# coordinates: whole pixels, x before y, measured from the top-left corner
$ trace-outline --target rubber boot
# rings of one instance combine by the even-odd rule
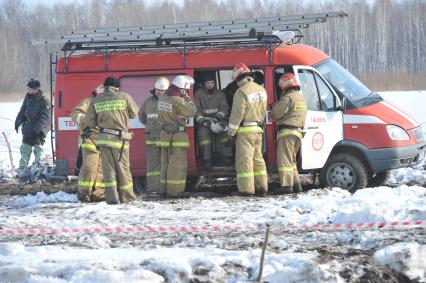
[[[34,145],[34,152],[35,158],[34,162],[36,162],[40,161],[41,157],[43,153],[43,147],[40,145]]]
[[[27,167],[30,159],[32,150],[32,146],[28,144],[22,143],[20,150],[21,156],[19,164],[19,169],[23,169],[23,168]]]

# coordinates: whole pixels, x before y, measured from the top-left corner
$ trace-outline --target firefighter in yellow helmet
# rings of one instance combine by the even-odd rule
[[[232,111],[230,116],[228,134],[232,137],[236,135],[236,160],[237,182],[238,190],[241,195],[251,195],[256,194],[261,196],[265,196],[268,189],[267,174],[265,163],[262,154],[262,138],[263,130],[261,127],[265,117],[267,106],[267,94],[265,89],[256,83],[250,75],[250,70],[243,62],[234,67],[232,75],[233,79],[237,81],[238,88],[234,95]]]
[[[281,188],[275,189],[275,192],[280,194],[297,193],[302,191],[297,169],[297,162],[296,157],[303,137],[302,132],[304,125],[307,112],[306,101],[300,92],[300,84],[292,73],[285,73],[280,78],[278,84],[280,88],[283,92],[279,101],[272,109],[271,114],[272,119],[274,119],[278,129],[277,140],[277,164],[280,177]]]
[[[99,129],[95,128],[89,132],[86,121],[86,113],[89,107],[89,105],[92,99],[103,92],[103,87],[101,86],[92,92],[91,96],[80,101],[77,106],[72,109],[71,113],[71,118],[79,127],[81,137],[80,140],[80,146],[82,157],[82,163],[80,167],[77,197],[81,201],[87,202],[96,201],[102,201],[104,198],[103,176],[99,150],[98,150],[94,141],[96,139],[96,135]]]
[[[162,128],[160,136],[161,156],[160,191],[161,195],[169,197],[180,197],[184,192],[186,183],[187,171],[187,152],[190,145],[187,133],[185,131],[187,124],[187,119],[196,115],[196,107],[193,101],[189,99],[188,92],[194,81],[191,77],[183,75],[178,75],[173,81],[164,95],[159,98],[158,107],[158,116]]]
[[[161,128],[158,116],[157,110],[159,97],[169,88],[169,80],[165,77],[160,77],[155,81],[154,89],[150,91],[151,95],[143,103],[138,113],[139,119],[145,126],[146,159],[147,177],[146,187],[147,189],[147,193],[160,193],[160,171],[161,157],[160,159],[161,149],[158,145],[160,138]]]
[[[119,90],[120,84],[119,80],[113,77],[106,77],[104,84],[104,95],[93,98],[89,106],[86,116],[87,125],[92,129],[98,127],[99,131],[96,141],[96,143],[100,151],[103,170],[103,180],[105,188],[105,199],[108,204],[116,204],[129,202],[135,200],[135,195],[133,191],[133,185],[129,159],[129,143],[133,134],[128,132],[131,119],[137,116],[138,108],[132,97],[128,94]]]
[[[200,148],[204,168],[209,169],[212,165],[212,152],[213,138],[215,137],[216,146],[214,148],[220,155],[223,165],[230,165],[232,156],[232,148],[226,132],[228,122],[224,119],[229,113],[229,108],[224,93],[216,88],[213,74],[208,73],[204,75],[202,88],[197,90],[194,95],[194,102],[197,108],[195,120],[198,125],[198,133],[197,131],[199,150]]]

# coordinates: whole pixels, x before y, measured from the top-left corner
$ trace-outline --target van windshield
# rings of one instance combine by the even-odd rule
[[[332,59],[329,59],[315,66],[315,67],[328,81],[337,90],[349,100],[357,107],[362,107],[382,101],[383,99],[380,95],[370,90],[361,82],[349,72],[344,68]]]

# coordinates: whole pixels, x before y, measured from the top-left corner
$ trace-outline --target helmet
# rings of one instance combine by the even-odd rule
[[[27,87],[34,89],[40,88],[41,86],[40,81],[38,80],[34,80],[32,77],[27,83]]]
[[[105,80],[103,85],[106,87],[111,86],[117,88],[121,87],[120,86],[120,81],[117,79],[113,77],[107,77]]]
[[[212,121],[210,125],[210,128],[212,132],[217,134],[221,133],[229,131],[228,130],[228,126],[223,123],[215,121]]]
[[[163,90],[167,90],[169,86],[169,80],[165,77],[159,77],[156,81],[154,87],[156,89]]]
[[[179,88],[189,90],[191,85],[195,82],[193,78],[189,76],[185,75],[179,75],[175,77],[172,83],[174,85]]]
[[[293,73],[284,73],[280,78],[278,82],[278,85],[281,89],[286,90],[292,87],[299,87],[300,89],[300,84]]]
[[[233,80],[237,80],[241,75],[246,74],[251,72],[249,68],[243,63],[236,64],[233,70],[232,75]]]

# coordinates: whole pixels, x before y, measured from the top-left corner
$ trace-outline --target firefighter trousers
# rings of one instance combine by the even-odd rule
[[[102,166],[100,157],[100,153],[95,151],[82,148],[82,163],[80,168],[79,177],[79,182],[78,191],[77,195],[79,200],[84,201],[103,201],[105,196],[104,192],[105,188],[104,189]]]
[[[147,192],[160,192],[160,177],[161,155],[161,148],[155,143],[147,144],[146,148],[147,172]]]
[[[160,189],[160,193],[168,197],[180,197],[184,193],[186,184],[187,170],[187,154],[188,148],[184,147],[161,147],[161,162]]]
[[[277,163],[281,186],[288,186],[292,187],[295,183],[296,184],[300,183],[299,177],[297,169],[297,161],[296,156],[301,143],[301,139],[294,135],[288,135],[282,137],[278,139],[277,150]]]
[[[213,139],[214,137],[216,145],[214,151],[219,153],[221,157],[230,158],[232,157],[232,147],[228,137],[227,133],[223,133],[217,134],[212,133],[211,130],[205,127],[199,127],[198,130],[198,142],[201,155],[203,160],[211,160],[212,149]]]
[[[108,204],[115,204],[131,202],[136,199],[133,189],[132,174],[131,176],[129,157],[129,150],[123,150],[121,160],[119,161],[121,149],[104,146],[100,146],[99,149],[100,149],[103,173],[103,181],[105,188],[105,199]]]
[[[257,133],[251,133],[237,134],[236,141],[236,158],[237,184],[239,192],[251,194],[259,193],[268,191],[268,183],[266,167],[262,154],[262,133],[255,132]]]

